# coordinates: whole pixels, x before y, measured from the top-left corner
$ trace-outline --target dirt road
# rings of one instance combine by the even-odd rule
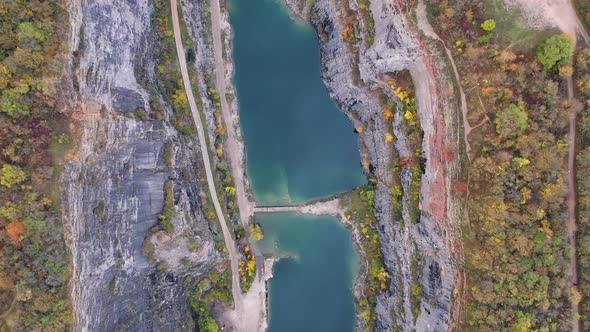
[[[568,210],[568,214],[567,229],[571,255],[570,258],[570,287],[577,290],[578,284],[578,274],[576,238],[577,227],[576,214],[576,189],[575,170],[576,140],[577,114],[572,107],[569,114],[569,126],[568,143],[569,147],[568,158],[568,174],[567,178],[568,184],[568,196],[567,200]],[[579,304],[575,301],[571,301],[572,321],[572,331],[577,332],[580,330],[579,323]],[[567,85],[568,99],[574,102],[574,90],[572,76],[566,78]]]
[[[211,0],[210,3],[212,27],[213,44],[215,61],[216,83],[216,87],[220,96],[222,117],[225,123],[227,133],[227,137],[224,145],[225,151],[235,184],[237,201],[240,213],[240,221],[246,230],[250,218],[253,214],[253,204],[250,200],[246,188],[246,182],[244,178],[244,150],[238,134],[239,130],[239,120],[231,111],[226,98],[226,79],[225,62],[223,56],[223,42],[221,36],[222,29],[220,25],[222,21],[219,0]]]
[[[240,312],[242,301],[241,290],[240,290],[238,265],[239,259],[233,238],[227,226],[225,218],[219,202],[213,178],[209,156],[209,150],[206,142],[204,130],[196,104],[191,84],[189,77],[184,48],[182,43],[179,20],[177,0],[171,0],[172,21],[177,53],[183,81],[193,119],[197,128],[198,139],[206,173],[207,183],[214,207],[223,233],[225,245],[227,249],[232,273],[232,293],[236,311]]]

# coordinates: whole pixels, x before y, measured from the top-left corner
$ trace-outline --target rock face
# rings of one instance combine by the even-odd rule
[[[147,0],[132,0],[120,1],[100,0],[72,1],[69,6],[72,29],[72,96],[76,96],[73,114],[77,147],[64,168],[63,205],[73,263],[72,290],[76,331],[151,330],[178,331],[194,327],[188,299],[198,278],[207,273],[221,261],[221,255],[215,248],[212,228],[203,216],[201,198],[203,190],[197,174],[202,166],[196,141],[178,133],[166,119],[171,110],[166,98],[159,91],[154,72],[154,49],[150,37],[153,3]],[[176,217],[172,220],[175,230],[171,235],[161,231],[149,237],[156,247],[150,260],[142,254],[142,247],[150,229],[158,223],[165,201],[164,183],[169,179],[173,181],[172,193]],[[167,114],[163,120],[155,120],[150,102],[157,98]],[[143,120],[128,115],[139,109],[145,110],[148,119]],[[189,241],[199,248],[189,250]],[[173,156],[164,158],[166,148]]]
[[[405,331],[446,331],[454,319],[460,302],[453,299],[453,293],[462,286],[461,264],[463,260],[459,229],[461,210],[457,199],[453,196],[450,185],[460,174],[459,156],[463,153],[456,144],[460,139],[452,78],[444,74],[448,70],[434,46],[422,40],[414,24],[410,21],[406,5],[400,1],[371,0],[370,11],[374,19],[374,42],[367,48],[365,41],[367,36],[363,33],[354,50],[344,38],[345,18],[350,10],[358,19],[362,15],[355,0],[316,0],[309,16],[321,39],[322,74],[331,96],[356,124],[369,124],[359,136],[363,152],[369,163],[368,171],[377,179],[375,208],[380,228],[380,241],[387,269],[392,277],[389,289],[379,295],[376,310],[378,331],[391,331],[399,328]],[[407,139],[400,128],[401,114],[397,114],[393,122],[394,133],[396,137],[395,150],[384,139],[389,124],[383,119],[379,93],[383,90],[392,101],[396,99],[382,78],[384,74],[403,69],[409,70],[415,85],[420,121],[424,133],[422,158],[426,160],[420,195],[420,223],[414,224],[409,217],[407,191],[403,197],[403,223],[393,218],[390,194],[392,156],[395,153],[402,157],[411,155]],[[412,307],[412,289],[419,284],[422,288],[419,311]],[[403,189],[408,188],[413,175],[407,170],[402,170],[401,177]],[[291,9],[302,17],[308,16],[299,2],[293,2]],[[357,328],[361,330],[365,323],[359,318]]]

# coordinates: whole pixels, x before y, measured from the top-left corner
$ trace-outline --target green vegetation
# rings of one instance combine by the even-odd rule
[[[4,164],[0,170],[0,185],[10,188],[15,185],[17,185],[23,182],[27,179],[27,173],[17,166],[15,166],[8,164]]]
[[[419,278],[421,274],[420,272],[424,264],[424,259],[420,256],[418,252],[418,248],[414,245],[415,252],[412,258],[410,269],[411,274],[412,278],[412,283],[410,295],[410,302],[413,316],[416,321],[421,311],[421,304],[423,292],[423,287],[420,282]]]
[[[378,223],[375,217],[374,205],[375,189],[373,186],[369,185],[343,195],[341,199],[346,212],[346,217],[354,223],[354,228],[359,229],[362,250],[366,256],[366,260],[368,264],[368,281],[365,296],[357,299],[357,310],[361,316],[368,322],[369,330],[375,329],[376,318],[374,310],[376,303],[376,299],[379,292],[387,290],[389,286],[390,276],[385,268],[379,240],[378,229]]]
[[[479,6],[476,11],[467,9],[467,12],[457,12],[454,7],[458,7],[465,8],[468,4],[464,1],[456,3],[445,1],[437,1],[437,6],[427,6],[431,16],[437,19],[437,23],[441,23],[444,25],[436,28],[441,31],[463,29],[463,35],[478,39],[482,43],[486,43],[491,39],[501,48],[508,48],[520,51],[529,51],[535,49],[539,44],[543,40],[556,31],[557,29],[534,31],[527,28],[525,22],[520,15],[519,9],[514,7],[510,8],[506,8],[503,0],[478,0],[474,5]],[[492,18],[496,23],[493,34],[482,29],[481,23]],[[456,37],[461,37],[457,33]],[[453,43],[458,40],[454,39]]]
[[[411,221],[417,224],[420,220],[420,208],[419,210],[420,199],[421,179],[423,172],[420,163],[423,134],[420,124],[412,79],[408,71],[398,71],[389,74],[388,86],[399,101],[397,105],[398,111],[404,120],[401,128],[404,134],[408,139],[409,147],[412,154],[407,156],[402,156],[398,159],[394,158],[392,169],[395,178],[403,170],[409,171],[411,175],[411,179],[407,189],[409,198],[408,203],[408,209]],[[401,182],[396,181],[395,185],[390,189],[394,210],[394,215],[399,215],[399,219],[403,224],[403,218],[401,218],[401,199],[404,189],[401,185]],[[388,133],[385,140],[393,142],[393,134]],[[386,111],[384,111],[384,116],[388,118]]]
[[[188,136],[194,134],[194,125],[188,101],[182,80],[178,62],[172,26],[170,9],[168,1],[158,0],[155,4],[156,9],[152,24],[157,28],[152,30],[157,43],[162,46],[158,50],[160,53],[155,56],[159,60],[156,66],[156,74],[164,92],[164,99],[169,98],[168,103],[173,106],[173,113],[169,120],[178,132]],[[154,113],[161,108],[161,105],[155,108]],[[154,100],[152,107],[157,103]]]
[[[240,285],[243,293],[247,292],[250,288],[256,276],[256,258],[252,252],[249,244],[245,244],[239,247],[240,251],[245,257],[239,261],[239,265]]]
[[[557,35],[549,38],[542,44],[537,52],[537,60],[542,63],[546,70],[550,70],[556,65],[564,65],[569,62],[573,54],[573,42],[570,36],[564,35]]]
[[[205,80],[207,88],[207,95],[209,98],[212,104],[216,109],[220,109],[221,107],[221,101],[220,96],[216,88],[215,83],[215,74],[213,73],[208,73],[210,74],[206,75]]]
[[[496,130],[500,135],[504,137],[509,138],[517,136],[521,133],[528,128],[528,115],[524,107],[526,106],[522,102],[518,104],[520,105],[511,104],[506,108],[502,111],[498,113],[495,122],[496,126]]]
[[[159,216],[159,227],[160,227],[169,234],[174,234],[174,226],[171,221],[176,217],[176,211],[174,201],[174,181],[170,179],[165,182],[164,187],[164,205],[162,213]]]
[[[66,52],[64,42],[68,27],[64,2],[57,0],[40,1],[0,1],[0,229],[0,314],[4,317],[0,321],[0,330],[29,331],[67,331],[73,320],[67,286],[70,275],[69,257],[64,243],[59,201],[60,193],[57,188],[63,156],[70,140],[67,132],[68,120],[55,106],[61,97],[58,93],[63,60],[59,57]]]
[[[208,276],[204,278],[197,284],[196,288],[191,296],[190,301],[191,306],[194,312],[198,317],[197,324],[198,322],[199,331],[216,332],[220,330],[219,324],[216,321],[212,311],[214,304],[221,302],[228,306],[233,305],[231,286],[231,271],[226,260],[224,264],[224,272],[213,271]]]
[[[164,146],[164,159],[167,167],[173,167],[174,157],[174,152],[173,143],[171,142],[167,142]]]
[[[449,2],[444,0],[430,2],[432,23],[442,39],[454,41],[452,52],[461,77],[461,84],[467,95],[470,125],[482,124],[471,132],[469,140],[472,149],[468,175],[468,212],[470,224],[466,226],[464,234],[468,285],[468,294],[464,325],[464,330],[521,330],[558,331],[570,329],[567,268],[569,260],[566,248],[565,211],[567,136],[568,113],[573,106],[560,91],[559,84],[563,82],[555,70],[543,70],[568,63],[571,52],[571,42],[562,36],[547,37],[547,31],[539,32],[530,31],[521,26],[517,14],[507,12],[499,0]],[[487,33],[476,24],[492,16],[498,23],[491,38],[483,45],[478,39]]]
[[[259,241],[263,239],[264,235],[262,228],[259,223],[254,223],[256,224],[250,224],[250,233],[254,241]]]
[[[481,24],[481,28],[486,31],[489,32],[493,31],[496,27],[496,21],[493,19],[487,19]]]
[[[375,22],[370,9],[370,0],[358,0],[358,7],[361,14],[361,17],[363,21],[363,26],[365,30],[365,47],[369,47],[373,44],[374,40],[375,29],[374,26]]]
[[[581,330],[585,331],[590,329],[590,213],[590,173],[590,48],[586,48],[577,52],[575,59],[575,86],[577,87],[578,97],[581,101],[578,122],[578,135],[579,149],[576,159],[576,168],[578,195],[578,231],[577,246],[579,278],[578,282],[581,298],[580,302],[581,326]]]
[[[395,180],[393,185],[389,192],[390,192],[391,201],[392,205],[392,216],[394,221],[398,221],[402,223],[400,228],[404,228],[402,215],[403,201],[402,203],[403,190],[400,177],[401,171],[400,158],[394,157],[391,168],[391,172]]]

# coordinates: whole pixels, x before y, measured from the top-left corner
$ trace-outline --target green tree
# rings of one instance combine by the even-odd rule
[[[250,224],[250,227],[249,225],[251,235],[254,240],[257,241],[261,240],[264,236],[262,228],[259,224]]]
[[[172,97],[173,103],[177,111],[188,111],[189,109],[189,104],[186,93],[185,93],[184,89],[179,89],[178,88]]]
[[[25,69],[34,70],[38,70],[43,62],[43,56],[41,52],[28,50],[30,49],[18,47],[14,52],[12,56],[13,60],[12,62],[18,67],[11,69],[16,73],[20,70]]]
[[[523,104],[515,105],[517,104],[512,104],[498,113],[495,121],[496,127],[497,132],[501,135],[505,137],[511,137],[519,135],[522,131],[528,128],[528,115],[524,108]]]
[[[26,180],[27,176],[26,172],[17,166],[13,166],[8,164],[4,164],[0,170],[0,185],[10,188],[14,185],[20,184]]]
[[[21,116],[28,115],[30,112],[30,105],[22,100],[19,93],[14,90],[4,90],[0,98],[0,112],[2,112],[13,118],[17,118]]]
[[[5,65],[1,63],[0,64],[0,89],[5,89],[10,82],[12,78],[12,74],[9,68]]]
[[[213,317],[207,317],[203,320],[202,324],[199,324],[199,328],[200,328],[202,332],[216,332],[220,331],[220,328],[218,324]]]
[[[542,63],[546,70],[552,69],[555,65],[563,65],[568,63],[573,53],[573,43],[570,37],[564,34],[549,37],[540,47],[537,52],[537,60]]]
[[[26,46],[36,42],[43,43],[46,39],[45,33],[41,30],[36,27],[32,22],[23,22],[18,25],[17,33],[18,39],[20,44]]]
[[[482,29],[486,31],[490,32],[494,30],[496,26],[496,23],[494,19],[486,19],[481,25]]]

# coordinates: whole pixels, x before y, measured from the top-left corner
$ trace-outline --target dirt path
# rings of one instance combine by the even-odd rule
[[[226,98],[227,89],[226,86],[226,77],[225,60],[223,57],[223,42],[221,36],[221,27],[222,17],[219,0],[210,0],[213,43],[215,61],[216,83],[216,87],[220,97],[221,105],[221,112],[226,126],[227,138],[224,145],[225,151],[235,184],[237,201],[240,213],[240,221],[245,228],[247,228],[250,217],[253,216],[253,204],[249,198],[244,175],[244,150],[239,131],[239,121],[236,115],[232,114]]]
[[[184,86],[187,96],[194,121],[197,129],[198,139],[206,173],[207,183],[214,207],[223,233],[225,245],[227,249],[232,273],[232,293],[236,311],[241,313],[242,299],[239,281],[239,273],[238,266],[239,258],[236,251],[236,247],[231,234],[227,226],[225,218],[219,202],[213,178],[209,156],[209,150],[206,143],[204,129],[200,119],[199,111],[196,105],[191,84],[189,77],[184,48],[182,44],[178,11],[177,0],[170,0],[171,7],[173,27],[176,48]]]
[[[464,144],[466,149],[466,155],[470,160],[470,153],[471,149],[468,138],[469,134],[472,130],[467,117],[468,112],[466,96],[462,87],[459,73],[452,54],[442,39],[436,33],[428,20],[426,10],[426,6],[423,0],[419,0],[416,11],[418,26],[427,37],[440,41],[444,48],[448,59],[451,64],[460,95],[460,104],[462,115]]]
[[[17,302],[17,296],[15,295],[8,309],[0,315],[0,320],[3,320],[7,318],[12,312]]]
[[[577,113],[573,107],[569,113],[568,154],[568,177],[567,175],[568,189],[567,202],[568,210],[567,231],[570,250],[570,290],[577,290],[578,286],[577,242],[576,240],[577,226],[576,204],[577,200],[576,185],[576,167],[575,169],[576,155]],[[545,10],[550,13],[546,16],[564,32],[574,34],[578,33],[582,38],[586,44],[590,46],[590,37],[576,14],[571,0],[567,0],[559,10],[552,10],[550,6]],[[573,298],[571,301],[572,332],[580,332],[579,304]],[[568,98],[571,102],[575,101],[573,80],[571,75],[566,77],[566,81]],[[548,0],[535,0],[543,2]]]
[[[254,203],[250,200],[247,189],[247,181],[245,177],[244,148],[241,136],[238,114],[232,112],[226,97],[228,80],[233,79],[227,75],[226,64],[223,53],[223,41],[221,35],[223,29],[222,24],[226,23],[222,14],[219,0],[210,0],[210,8],[212,27],[212,35],[215,61],[216,87],[220,97],[222,117],[226,125],[227,138],[224,144],[226,154],[236,189],[236,194],[240,216],[240,222],[247,230],[250,219],[254,214]],[[267,307],[266,300],[267,296],[265,271],[257,268],[255,280],[247,293],[242,295],[242,305],[236,308],[234,312],[229,313],[228,317],[235,329],[241,332],[265,331],[267,327]],[[250,239],[251,248],[255,254],[259,255],[257,246],[254,241]],[[257,264],[258,268],[265,264]],[[261,256],[256,259],[262,259]]]
[[[567,224],[570,249],[571,254],[570,259],[570,289],[577,289],[578,285],[578,273],[576,243],[577,222],[576,219],[576,192],[575,169],[576,143],[576,138],[577,116],[575,110],[570,110],[569,117],[569,132],[568,143],[569,147],[568,158],[568,196],[567,200],[568,208],[568,219]],[[572,331],[577,332],[580,330],[579,325],[579,304],[575,301],[571,301],[572,321]],[[566,79],[567,83],[568,99],[573,102],[574,99],[573,79],[569,75]]]
[[[576,202],[577,204],[576,181],[576,145],[577,123],[577,115],[576,111],[573,107],[569,113],[568,154],[568,174],[567,178],[568,186],[568,195],[567,199],[568,211],[567,231],[570,250],[570,290],[578,290],[577,240],[576,239],[577,227]],[[567,30],[562,27],[562,31],[572,33],[578,32],[586,44],[590,47],[590,36],[577,16],[573,7],[571,0],[567,0],[567,5],[571,9],[560,12],[554,13],[550,16],[554,21],[565,20],[570,21],[570,26]],[[571,302],[572,332],[580,332],[579,303],[572,298]],[[566,77],[566,81],[568,98],[571,102],[575,101],[573,80],[571,75]],[[565,19],[563,13],[567,14]]]

